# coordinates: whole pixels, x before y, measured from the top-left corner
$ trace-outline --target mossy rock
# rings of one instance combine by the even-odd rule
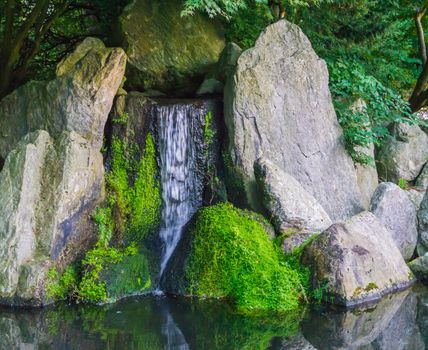
[[[127,79],[126,85],[129,90],[158,90],[173,96],[192,93],[196,91],[208,71],[218,60],[225,45],[221,25],[199,14],[192,16],[182,17],[183,2],[178,0],[161,0],[157,1],[145,0],[136,0],[125,8],[119,20],[119,36],[122,44],[128,56]]]
[[[151,280],[149,265],[145,255],[141,254],[138,254],[124,257],[121,262],[110,266],[101,273],[101,278],[106,287],[107,297],[110,300],[116,300],[133,295],[140,295],[149,292],[152,288],[152,278]]]
[[[171,259],[161,283],[168,292],[191,296],[214,298],[224,298],[232,300],[240,311],[246,312],[271,310],[276,311],[286,311],[298,308],[301,300],[305,293],[301,271],[292,267],[271,240],[263,227],[253,213],[235,208],[230,204],[224,203],[201,209],[197,214],[195,218],[188,226],[180,243]]]

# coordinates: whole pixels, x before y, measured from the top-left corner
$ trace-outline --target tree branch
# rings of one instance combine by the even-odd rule
[[[415,16],[415,21],[417,32],[419,43],[420,56],[424,65],[427,61],[427,52],[425,40],[425,36],[422,24],[422,20],[425,15],[427,11],[427,4],[424,8],[420,9],[417,10]]]

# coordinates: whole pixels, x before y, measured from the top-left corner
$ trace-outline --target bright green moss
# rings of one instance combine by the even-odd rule
[[[105,269],[122,261],[124,257],[132,256],[137,254],[137,250],[135,247],[131,246],[123,250],[120,250],[113,247],[107,247],[99,243],[95,248],[87,252],[85,258],[82,262],[83,270],[83,276],[78,288],[78,299],[84,301],[97,303],[106,301],[108,297],[106,288],[106,284],[101,275]]]
[[[245,312],[270,310],[281,311],[296,309],[305,295],[305,290],[303,286],[300,271],[292,267],[269,239],[261,224],[252,218],[248,212],[236,209],[230,204],[225,203],[202,209],[198,214],[189,262],[186,271],[186,278],[189,282],[189,293],[202,297],[229,298],[234,300],[238,309]]]
[[[131,212],[128,231],[131,235],[131,239],[135,241],[141,241],[144,237],[153,232],[157,229],[160,223],[161,194],[160,185],[157,175],[158,173],[154,141],[152,135],[148,133],[147,137],[144,154],[140,162],[137,177],[131,190],[129,207]]]
[[[147,259],[144,254],[138,254],[134,255],[129,255],[124,257],[121,262],[113,265],[102,273],[103,280],[106,281],[106,290],[108,297],[115,300],[127,296],[135,294],[140,294],[149,289],[152,285]]]
[[[158,170],[157,166],[154,141],[152,135],[148,133],[143,155],[139,161],[134,160],[137,153],[136,145],[129,145],[115,137],[112,139],[112,164],[111,169],[107,177],[107,183],[109,194],[108,202],[112,207],[114,222],[116,227],[115,232],[121,235],[125,233],[128,239],[135,242],[139,242],[150,233],[155,231],[160,222],[160,213],[161,203],[160,184],[158,178]]]

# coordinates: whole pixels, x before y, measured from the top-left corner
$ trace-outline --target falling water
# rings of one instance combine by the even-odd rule
[[[202,203],[201,179],[197,175],[196,170],[197,144],[195,140],[196,124],[200,111],[193,105],[174,104],[176,105],[160,106],[156,109],[159,129],[162,195],[164,205],[162,212],[162,223],[160,237],[163,243],[163,253],[161,259],[161,276],[181,237],[182,231],[184,226]]]

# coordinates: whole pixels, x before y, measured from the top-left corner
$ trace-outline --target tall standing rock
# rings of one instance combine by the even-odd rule
[[[362,210],[362,200],[353,163],[342,143],[342,133],[335,114],[328,85],[328,71],[325,62],[318,57],[312,48],[310,42],[298,26],[282,20],[270,26],[261,34],[254,47],[244,52],[239,58],[235,74],[226,84],[225,99],[225,118],[229,136],[229,147],[233,165],[242,172],[249,204],[256,209],[258,200],[255,189],[255,180],[253,168],[255,161],[263,156],[278,165],[281,169],[295,178],[323,207],[333,221],[347,218]]]
[[[199,14],[181,17],[182,1],[176,0],[134,0],[124,10],[119,19],[119,33],[121,44],[128,56],[127,85],[132,90],[143,90],[152,89],[176,96],[178,94],[186,94],[195,92],[212,65],[216,63],[225,45],[221,25]]]
[[[89,216],[104,197],[104,177],[103,158],[100,151],[105,123],[115,95],[123,78],[126,60],[123,50],[106,48],[100,40],[89,38],[79,45],[73,54],[59,64],[57,72],[57,78],[48,83],[30,82],[3,99],[0,104],[0,155],[6,159],[0,175],[0,292],[0,303],[15,305],[42,305],[49,302],[46,292],[47,275],[50,268],[62,269],[84,252],[96,240],[95,230]]]

